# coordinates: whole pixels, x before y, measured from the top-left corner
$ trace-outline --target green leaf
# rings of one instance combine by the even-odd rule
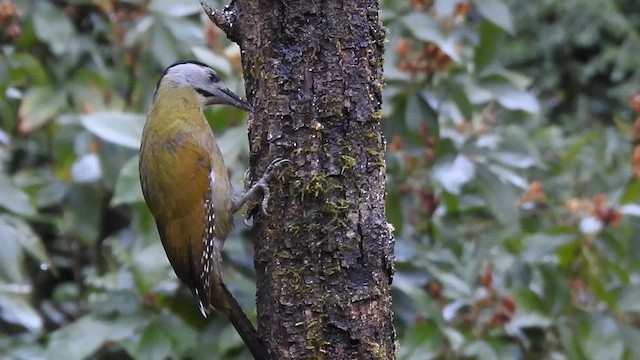
[[[185,0],[152,0],[149,5],[149,10],[169,16],[174,17],[183,17],[195,14],[203,10],[202,9],[199,2],[195,1]]]
[[[465,84],[464,90],[467,96],[470,102],[470,103],[478,105],[479,104],[484,104],[490,101],[492,101],[495,97],[493,93],[484,87],[479,85],[475,82],[469,82]]]
[[[634,179],[628,184],[624,190],[624,192],[620,201],[622,204],[626,204],[634,202],[640,202],[640,180],[636,180]]]
[[[567,285],[567,279],[558,271],[557,267],[551,264],[540,264],[535,267],[541,276],[542,284],[542,295],[546,303],[550,310],[549,311],[552,315],[556,315],[561,312],[566,310],[566,307],[571,295],[570,290]]]
[[[39,237],[26,222],[17,217],[6,215],[0,215],[0,244],[6,244],[11,241],[17,242],[21,247],[42,264],[44,264],[50,267],[52,263],[48,255],[46,248]]]
[[[400,195],[397,191],[393,190],[389,190],[387,194],[386,203],[386,212],[388,220],[393,226],[395,228],[394,235],[399,236],[403,233],[402,232],[404,221],[403,210]]]
[[[217,54],[205,47],[199,46],[194,46],[190,48],[196,59],[210,66],[214,69],[219,73],[222,73],[228,76],[232,75],[232,70],[231,65],[227,59],[223,56]]]
[[[71,170],[71,176],[74,182],[79,183],[89,183],[94,182],[98,180],[102,177],[102,170],[100,165],[100,161],[98,155],[94,153],[88,153],[77,158],[72,165]]]
[[[167,279],[167,274],[172,271],[163,247],[160,241],[153,241],[143,248],[135,251],[132,255],[132,261],[134,265],[134,274],[137,280],[136,282],[138,290],[143,293],[157,290],[158,285]]]
[[[139,157],[136,155],[126,162],[121,170],[115,185],[114,195],[111,201],[111,206],[116,206],[122,204],[140,202],[144,200],[141,187],[138,168]]]
[[[625,215],[631,216],[640,217],[640,205],[638,204],[628,204],[619,208],[620,212]]]
[[[460,198],[454,194],[448,192],[444,192],[441,197],[441,203],[444,204],[448,212],[453,214],[454,213],[458,213],[460,210]]]
[[[172,35],[170,29],[165,25],[163,21],[157,21],[151,29],[151,52],[155,60],[161,67],[165,68],[181,58],[181,53],[179,45],[176,40]]]
[[[453,351],[458,352],[463,348],[465,341],[464,335],[459,331],[451,327],[447,327],[443,329],[444,335],[449,345]]]
[[[439,359],[444,349],[444,338],[440,329],[434,321],[423,321],[407,329],[407,334],[402,342],[403,346],[400,347],[399,358],[403,360],[422,360]]]
[[[445,81],[444,83],[446,94],[451,97],[455,105],[462,115],[463,120],[468,120],[473,118],[473,106],[466,92],[467,85],[458,81]]]
[[[520,256],[521,261],[532,263],[545,262],[555,262],[557,249],[568,244],[570,244],[574,241],[574,237],[570,235],[559,235],[537,234],[533,234],[525,237],[523,242],[525,247]]]
[[[404,116],[406,125],[409,130],[413,132],[418,132],[426,123],[424,120],[424,116],[425,112],[421,104],[422,100],[418,93],[412,92],[407,96]]]
[[[38,39],[48,44],[52,52],[56,55],[60,56],[67,50],[74,35],[74,29],[72,24],[65,12],[56,7],[50,5],[37,8],[33,18],[35,33]]]
[[[636,285],[634,286],[630,286],[624,289],[621,294],[618,301],[618,306],[621,311],[626,312],[640,313],[640,286]]]
[[[619,331],[621,335],[622,340],[626,347],[626,351],[628,351],[630,355],[627,359],[636,359],[640,358],[640,331],[632,325],[628,325],[623,323],[619,325]]]
[[[518,200],[514,192],[511,187],[505,184],[493,173],[483,168],[477,167],[477,178],[479,189],[490,210],[501,224],[512,227],[519,227],[519,217]]]
[[[91,315],[87,315],[52,333],[51,334],[47,348],[47,359],[52,360],[82,360],[87,358],[98,350],[106,341],[117,341],[123,339],[132,335],[136,328],[134,323],[123,321],[108,321],[97,318]]]
[[[68,184],[58,179],[51,176],[43,185],[37,192],[35,198],[35,207],[40,208],[50,207],[61,204],[69,188]]]
[[[567,359],[578,360],[582,360],[586,358],[582,353],[580,346],[581,339],[577,339],[581,334],[576,333],[580,330],[583,330],[582,327],[578,327],[574,322],[575,319],[565,319],[565,321],[559,321],[557,324],[559,335],[560,342],[562,345],[564,351],[567,355]]]
[[[458,5],[458,0],[435,0],[434,3],[434,9],[438,17],[446,17],[454,15],[454,13],[457,3]]]
[[[433,178],[441,184],[444,189],[453,194],[460,194],[462,187],[463,186],[474,178],[476,170],[476,165],[464,155],[460,154],[453,161],[447,162],[440,162],[434,167],[433,174]]]
[[[37,332],[41,330],[43,325],[42,319],[38,312],[29,304],[30,296],[25,294],[13,294],[0,291],[0,312],[0,316],[4,321],[21,326],[31,332]]]
[[[432,42],[436,45],[455,62],[461,61],[461,57],[459,53],[459,48],[457,42],[454,37],[445,35],[442,31],[438,22],[431,17],[419,12],[412,12],[403,18],[403,22],[407,30],[413,34],[418,39],[427,42]]]
[[[64,218],[61,231],[68,233],[85,245],[90,246],[95,246],[95,242],[99,240],[100,226],[103,206],[102,201],[103,193],[96,191],[97,184],[74,184],[70,189],[65,199]]]
[[[539,313],[544,314],[548,312],[548,307],[543,298],[533,291],[529,289],[525,288],[518,288],[513,295],[519,308],[527,312],[535,312]]]
[[[36,85],[42,86],[49,83],[49,78],[47,73],[40,61],[35,55],[18,52],[9,57],[9,61],[11,65],[11,80],[16,83],[20,83],[28,81]]]
[[[501,359],[496,353],[489,343],[485,341],[478,340],[472,342],[464,348],[463,353],[465,357],[469,357],[475,359],[482,360],[497,359]]]
[[[433,274],[442,284],[445,292],[453,298],[460,298],[467,299],[472,296],[472,289],[470,285],[464,280],[460,277],[455,274],[437,271]]]
[[[506,31],[511,34],[515,32],[511,15],[507,6],[500,0],[482,0],[473,2],[477,9],[485,18]]]
[[[16,234],[15,229],[9,226],[6,222],[2,221],[0,224],[0,238],[2,246],[2,251],[0,251],[0,279],[4,282],[10,284],[22,285],[25,280],[25,275],[23,265],[24,255],[19,243],[15,238]]]
[[[223,133],[217,136],[217,142],[228,170],[232,173],[232,181],[238,182],[243,181],[244,172],[247,168],[248,152],[249,147],[248,142],[246,125],[243,122],[241,125],[229,128]]]
[[[134,355],[136,359],[149,359],[149,360],[170,358],[172,354],[171,340],[167,335],[167,329],[164,329],[162,324],[156,321],[152,321],[143,331],[136,351]]]
[[[0,207],[4,208],[16,214],[27,216],[32,216],[36,214],[36,209],[32,206],[30,197],[24,192],[12,183],[11,179],[4,174],[0,173]]]
[[[204,32],[202,28],[202,24],[198,22],[198,23],[188,19],[175,17],[165,17],[161,20],[164,25],[171,33],[177,44],[180,44],[181,52],[184,53],[182,49],[190,47],[192,45],[204,45]]]
[[[171,339],[172,345],[174,352],[180,352],[195,348],[197,344],[197,333],[195,329],[187,324],[179,317],[175,314],[167,312],[164,312],[159,319],[158,325],[165,329],[171,329],[167,334]]]
[[[219,351],[224,354],[229,353],[235,350],[242,348],[244,344],[238,333],[233,326],[227,324],[222,331],[218,332],[217,342]]]
[[[145,116],[140,114],[119,112],[99,112],[79,116],[82,124],[86,129],[104,140],[129,148],[138,150],[140,146],[140,142],[145,121]]]
[[[480,39],[478,46],[475,48],[474,57],[475,71],[479,73],[490,65],[496,60],[501,49],[500,46],[502,42],[504,33],[501,28],[489,22],[483,22],[480,27],[479,31]]]
[[[545,329],[553,324],[552,318],[548,316],[535,312],[531,312],[518,310],[514,315],[511,321],[508,323],[507,328],[508,331],[513,334],[518,334],[522,329],[533,328],[541,328]]]
[[[538,114],[540,111],[540,106],[536,97],[526,91],[520,90],[510,85],[489,85],[485,87],[492,92],[500,104],[507,109],[512,110],[521,110],[533,114]]]
[[[55,360],[81,360],[87,358],[97,350],[107,339],[109,335],[109,327],[107,322],[95,318],[91,316],[85,316],[66,326],[52,333],[48,345],[48,359]]]
[[[528,154],[506,151],[501,151],[499,152],[494,152],[490,154],[491,158],[492,158],[503,164],[514,168],[521,169],[526,169],[536,165],[536,159]]]
[[[18,114],[20,121],[20,132],[25,133],[29,133],[40,127],[50,120],[62,110],[66,104],[66,91],[59,89],[55,89],[46,85],[46,87],[32,87],[28,89],[20,104]]]
[[[124,37],[123,45],[128,48],[134,47],[138,43],[142,40],[144,36],[154,24],[154,16],[148,15],[144,15],[136,18],[134,21],[133,26],[129,28]]]
[[[75,104],[79,104],[84,109],[90,110],[90,112],[112,111],[124,108],[124,100],[119,97],[118,93],[109,88],[110,85],[102,84],[103,78],[94,73],[87,74],[78,72],[74,80],[65,85],[69,95],[70,103]],[[62,119],[57,118],[59,123]]]
[[[623,358],[624,348],[617,326],[614,320],[602,316],[590,324],[590,330],[582,345],[584,352],[588,359],[597,360],[607,359],[608,360],[618,360]]]
[[[495,164],[490,164],[486,168],[497,176],[504,182],[508,184],[513,185],[521,189],[526,189],[529,185],[526,179],[514,171],[506,167]]]

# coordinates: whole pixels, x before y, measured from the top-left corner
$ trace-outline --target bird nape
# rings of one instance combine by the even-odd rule
[[[221,270],[221,252],[224,242],[233,226],[233,216],[248,200],[253,199],[263,191],[262,210],[265,214],[269,194],[268,183],[288,160],[278,159],[271,163],[260,180],[241,196],[234,196],[225,163],[213,133],[203,113],[204,107],[215,104],[229,105],[250,112],[251,106],[227,88],[213,69],[197,61],[182,61],[169,66],[159,79],[143,131],[139,159],[140,180],[145,201],[155,220],[167,256],[178,278],[189,288],[196,298],[201,312],[206,317],[212,307],[227,315],[255,358],[260,360],[266,356],[266,352],[252,324],[223,282]]]

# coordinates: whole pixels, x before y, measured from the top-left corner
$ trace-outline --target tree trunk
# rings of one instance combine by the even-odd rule
[[[379,5],[377,0],[236,0],[221,12],[209,13],[212,20],[241,46],[247,95],[255,110],[249,122],[252,179],[256,180],[274,158],[288,158],[296,164],[272,182],[268,216],[258,216],[256,221],[255,264],[257,273],[258,331],[268,350],[269,359],[395,359],[395,336],[392,320],[390,286],[393,270],[393,239],[385,215],[385,143],[380,126],[381,91],[383,86],[382,59],[386,32],[378,19]]]

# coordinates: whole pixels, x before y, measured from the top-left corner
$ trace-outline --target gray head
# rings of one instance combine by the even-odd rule
[[[251,111],[251,106],[230,90],[218,76],[216,72],[208,66],[197,61],[190,60],[175,63],[167,68],[159,79],[156,92],[162,82],[168,82],[172,85],[177,86],[182,86],[187,85],[192,87],[198,94],[204,105],[223,104],[233,106],[247,111]]]

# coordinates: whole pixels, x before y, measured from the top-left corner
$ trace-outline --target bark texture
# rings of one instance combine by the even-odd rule
[[[256,221],[255,264],[257,273],[258,331],[268,350],[269,359],[395,359],[395,335],[392,323],[390,288],[393,271],[393,240],[385,215],[385,143],[380,126],[381,91],[383,86],[382,67],[385,33],[378,17],[378,0],[236,0],[222,11],[208,11],[210,18],[241,46],[248,100],[254,105],[254,114],[249,123],[252,179],[257,179],[272,160],[279,157],[291,159],[295,165],[272,182],[268,216],[259,215]]]

